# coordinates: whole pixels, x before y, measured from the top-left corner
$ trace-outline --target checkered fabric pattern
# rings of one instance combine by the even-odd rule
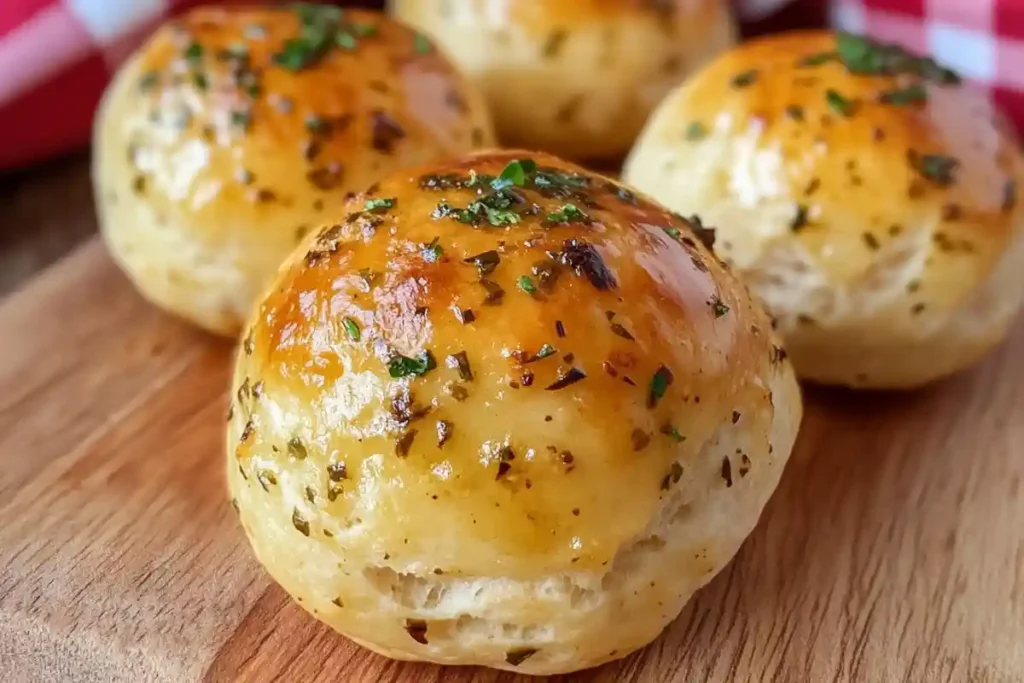
[[[1017,124],[1018,129],[1024,134],[1024,0],[834,0],[831,6],[831,21],[836,27],[859,33],[865,33],[884,41],[898,43],[914,51],[933,55],[939,62],[952,68],[989,94],[997,105]]]
[[[109,78],[118,64],[160,21],[173,12],[199,4],[201,0],[0,0],[0,169],[39,159],[79,146],[88,139],[94,110]]]
[[[89,139],[92,117],[103,90],[115,68],[157,24],[172,14],[206,2],[253,4],[248,0],[0,0],[0,169],[35,161],[82,145]],[[989,92],[995,101],[1024,129],[1024,0],[831,0],[831,17],[837,27],[864,33],[932,54]],[[734,0],[742,16],[755,20],[794,0]],[[379,3],[338,1],[342,4],[374,5]]]

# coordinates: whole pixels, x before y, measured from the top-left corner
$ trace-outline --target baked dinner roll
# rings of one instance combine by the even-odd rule
[[[459,0],[389,0],[392,13],[433,36],[483,90],[491,107],[500,139],[508,145],[543,149],[572,158],[592,160],[622,159],[657,103],[690,72],[734,43],[734,30],[727,0]]]
[[[340,211],[349,192],[358,191],[395,169],[493,144],[493,134],[482,98],[425,37],[378,13],[298,4],[291,9],[199,9],[160,29],[120,72],[105,97],[95,131],[94,176],[101,229],[113,255],[147,299],[216,333],[235,334],[276,269],[304,234]]]
[[[772,37],[739,47],[703,70],[667,98],[654,115],[627,162],[624,178],[676,211],[696,213],[719,229],[718,254],[736,269],[773,314],[799,375],[818,382],[870,388],[912,388],[972,365],[1004,338],[1024,296],[1024,212],[1017,199],[1023,161],[1013,133],[986,99],[961,83],[956,74],[930,60],[850,34],[804,32]]]
[[[476,664],[537,674],[571,671],[621,657],[653,640],[695,591],[727,563],[756,522],[790,453],[801,416],[799,387],[765,313],[708,250],[714,232],[669,212],[622,186],[544,154],[493,152],[396,173],[348,203],[338,222],[310,235],[285,264],[244,334],[236,365],[228,430],[228,477],[235,504],[255,552],[274,578],[311,613],[357,642],[389,657],[452,664]]]

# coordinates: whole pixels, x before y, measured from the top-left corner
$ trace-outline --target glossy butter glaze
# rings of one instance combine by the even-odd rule
[[[198,8],[161,28],[121,71],[107,94],[97,125],[95,177],[105,232],[114,252],[146,292],[146,279],[172,279],[184,285],[152,285],[148,293],[160,303],[184,313],[208,291],[233,290],[242,306],[225,294],[224,311],[194,315],[206,326],[226,332],[239,328],[237,308],[248,308],[286,255],[303,235],[342,207],[347,194],[361,190],[391,170],[493,144],[491,125],[482,99],[426,37],[379,13],[323,7],[311,9]],[[232,285],[204,281],[203,269],[227,270]],[[197,251],[196,263],[177,263],[167,252]],[[189,244],[189,250],[170,245],[169,235]],[[139,255],[149,247],[158,252],[151,260]]]
[[[345,220],[310,237],[287,265],[254,319],[239,359],[229,448],[251,480],[264,468],[280,479],[284,470],[312,486],[325,528],[355,521],[377,529],[373,547],[397,561],[429,551],[451,560],[444,571],[475,575],[496,570],[518,578],[575,566],[582,570],[599,567],[648,523],[660,502],[659,489],[675,461],[692,457],[739,405],[759,405],[746,419],[766,436],[774,413],[767,381],[780,357],[765,316],[692,234],[688,223],[609,181],[538,154],[530,157],[585,184],[570,197],[547,197],[533,189],[523,192],[533,211],[509,227],[474,226],[436,215],[438,205],[465,206],[477,196],[476,189],[423,189],[424,178],[498,176],[507,163],[525,153],[499,152],[394,176],[348,203]],[[430,351],[438,367],[416,377],[389,378],[388,363],[397,354],[413,358]],[[573,239],[598,255],[606,280],[559,262]],[[488,303],[479,268],[465,259],[494,250],[501,262],[485,277],[502,290],[500,302]],[[587,213],[586,223],[559,225],[546,218],[570,203]],[[331,502],[329,468],[340,464],[346,473]],[[303,459],[290,457],[282,429],[302,443]],[[650,396],[659,371],[672,381],[661,399]],[[535,273],[553,265],[558,278],[547,288]],[[367,202],[390,199],[394,208],[366,212]],[[453,310],[471,311],[476,320],[464,325]],[[556,390],[572,371],[586,378]],[[451,365],[464,352],[470,373]],[[528,277],[537,292],[522,291],[521,277]],[[538,359],[547,344],[556,351]],[[439,430],[451,432],[440,446]]]
[[[810,378],[860,386],[911,386],[971,364],[1001,338],[1021,301],[1010,274],[1024,259],[1024,210],[1017,198],[1024,168],[1016,136],[988,99],[941,65],[894,48],[823,30],[773,36],[742,45],[717,59],[665,99],[639,139],[625,166],[624,178],[677,211],[696,212],[722,227],[716,248],[721,257],[735,266],[776,317],[800,371]],[[871,58],[890,59],[895,72],[871,68]],[[943,360],[930,369],[924,359],[928,348]],[[839,40],[845,40],[847,56],[839,58]]]

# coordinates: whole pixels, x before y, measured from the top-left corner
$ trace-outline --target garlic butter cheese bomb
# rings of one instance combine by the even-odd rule
[[[289,9],[201,8],[163,26],[123,67],[105,96],[95,130],[94,177],[101,230],[112,254],[147,299],[218,334],[234,334],[278,267],[305,232],[318,226],[339,210],[349,192],[359,191],[392,170],[493,144],[492,131],[483,100],[425,37],[378,13],[299,4]]]
[[[627,162],[623,178],[676,211],[696,214],[720,228],[716,250],[761,298],[776,319],[799,376],[819,382],[869,388],[906,388],[920,385],[973,365],[1004,338],[1024,298],[1024,211],[1017,199],[1024,166],[1016,137],[987,99],[934,61],[854,35],[815,31],[774,36],[738,47],[693,76],[658,108]]]
[[[237,358],[228,430],[228,481],[243,527],[265,568],[305,609],[351,639],[389,657],[449,664],[474,664],[539,674],[572,671],[623,656],[655,638],[694,593],[728,562],[756,522],[787,461],[801,417],[801,400],[790,364],[772,334],[769,318],[707,248],[713,233],[602,177],[543,154],[493,152],[397,172],[349,202],[337,223],[310,235],[285,264],[251,319]]]
[[[727,0],[416,0],[390,0],[391,13],[435,38],[472,80],[481,87],[490,104],[500,139],[507,145],[542,149],[574,159],[618,161],[629,149],[655,105],[689,73],[733,44],[735,34]]]

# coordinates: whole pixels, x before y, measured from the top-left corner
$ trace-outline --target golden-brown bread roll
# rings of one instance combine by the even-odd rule
[[[491,107],[499,137],[507,145],[543,149],[566,157],[591,160],[622,159],[657,103],[690,72],[734,43],[734,29],[727,0],[460,0],[389,0],[392,14],[432,35],[483,90]]]
[[[121,70],[105,97],[95,131],[94,174],[101,229],[113,255],[146,297],[163,307],[219,334],[235,333],[281,262],[306,232],[337,213],[349,192],[361,190],[390,171],[492,144],[492,130],[482,97],[423,36],[376,12],[298,5],[293,9],[199,9],[161,28]]]
[[[348,204],[338,223],[310,235],[284,265],[266,298],[254,313],[237,359],[228,429],[228,480],[241,521],[260,560],[276,580],[312,614],[359,643],[390,657],[453,664],[477,664],[538,674],[575,670],[623,656],[653,639],[696,591],[727,563],[756,522],[790,454],[801,416],[799,387],[762,309],[699,241],[714,234],[603,178],[544,154],[493,152],[394,174]]]
[[[821,31],[776,36],[738,47],[694,76],[659,107],[628,160],[623,178],[675,210],[696,213],[719,230],[718,254],[736,269],[773,314],[800,376],[822,383],[879,388],[911,388],[970,366],[1003,339],[1024,297],[1024,210],[1016,199],[1024,165],[1013,133],[986,99],[936,63],[856,36]]]

